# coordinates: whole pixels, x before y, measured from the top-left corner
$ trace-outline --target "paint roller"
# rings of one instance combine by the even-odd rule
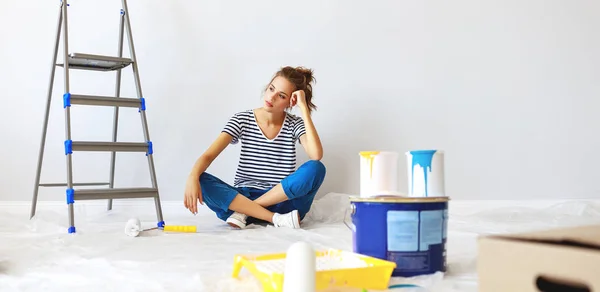
[[[185,225],[166,225],[161,229],[164,231],[173,232],[192,233],[196,233],[197,229],[196,230],[196,226],[192,225],[187,226]]]
[[[125,234],[132,237],[137,237],[140,233],[148,231],[153,230],[159,229],[167,232],[186,233],[197,233],[197,228],[193,225],[166,225],[160,228],[158,227],[150,228],[146,229],[142,229],[140,220],[137,218],[130,218],[126,224],[125,229]]]

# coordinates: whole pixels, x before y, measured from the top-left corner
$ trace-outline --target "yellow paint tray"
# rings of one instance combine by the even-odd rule
[[[316,251],[316,290],[322,290],[334,287],[338,288],[345,287],[349,287],[363,289],[386,290],[388,286],[392,273],[396,266],[394,262],[387,261],[376,258],[339,250],[331,249],[323,251]],[[282,292],[284,275],[286,253],[275,253],[277,254],[254,255],[235,255],[232,277],[237,278],[243,266],[247,269],[262,283],[265,292]]]

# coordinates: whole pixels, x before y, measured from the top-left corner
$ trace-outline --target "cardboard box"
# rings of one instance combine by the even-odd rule
[[[525,233],[503,235],[483,236],[478,239],[478,250],[477,267],[479,292],[552,292],[556,291],[573,292],[600,292],[600,225],[591,225]]]

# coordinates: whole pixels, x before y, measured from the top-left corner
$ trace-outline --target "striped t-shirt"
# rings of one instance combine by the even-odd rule
[[[246,110],[233,115],[224,127],[223,132],[227,133],[233,137],[231,144],[236,144],[241,141],[241,152],[235,176],[234,183],[234,187],[252,187],[262,189],[267,189],[273,187],[286,177],[295,171],[296,165],[296,143],[301,135],[305,134],[305,128],[303,120],[300,117],[287,113],[281,129],[277,136],[271,140],[267,139],[259,127],[253,110]]]

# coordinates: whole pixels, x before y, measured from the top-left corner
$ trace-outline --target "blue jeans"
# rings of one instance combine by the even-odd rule
[[[310,209],[315,196],[325,177],[326,169],[323,163],[317,160],[310,160],[301,165],[296,171],[285,178],[280,182],[288,200],[265,208],[273,212],[283,214],[297,209],[301,219],[301,221]],[[266,193],[270,189],[261,189],[249,187],[234,187],[224,182],[220,179],[206,172],[201,174],[199,179],[202,193],[203,201],[221,220],[225,221],[234,212],[228,208],[238,193],[252,200],[254,200]],[[254,218],[248,217],[248,224],[259,221]]]

